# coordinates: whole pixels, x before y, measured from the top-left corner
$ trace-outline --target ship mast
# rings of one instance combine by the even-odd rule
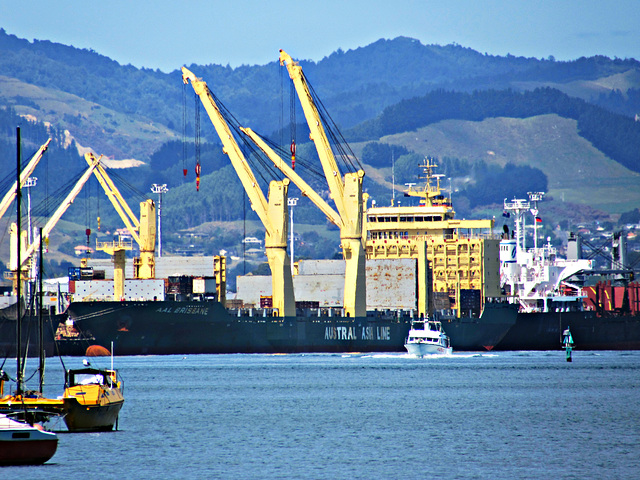
[[[504,198],[504,210],[513,213],[514,217],[516,247],[517,255],[520,255],[521,252],[525,252],[525,221],[524,216],[526,212],[530,210],[530,202],[523,199],[514,199],[510,203]]]
[[[21,395],[23,391],[23,383],[24,379],[21,364],[22,351],[21,342],[21,286],[22,280],[21,255],[21,199],[22,195],[20,186],[21,152],[21,147],[20,126],[16,130],[17,140],[17,166],[16,170],[17,180],[16,194],[17,226],[17,265],[18,267],[16,272],[17,280],[17,288],[16,292],[17,296],[16,311],[16,337],[17,341],[16,350],[17,369],[16,373],[17,385],[16,395]]]
[[[537,202],[542,200],[545,192],[528,192],[529,200],[533,203],[533,207],[530,211],[534,217],[534,249],[537,253],[538,248],[537,245],[537,234],[538,212],[539,212]]]

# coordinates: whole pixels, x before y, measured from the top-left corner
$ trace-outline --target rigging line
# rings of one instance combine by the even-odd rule
[[[598,256],[606,257],[606,255],[602,253],[602,252],[606,245],[606,243],[598,247],[595,246],[588,241],[584,239],[583,240],[583,244],[590,248],[591,249],[591,253],[587,258],[587,260],[590,260]]]
[[[86,182],[83,188],[84,190],[84,197],[85,217],[85,227],[87,227],[88,229],[89,223],[89,213],[90,205],[89,207],[90,190],[90,186],[92,182],[88,181],[89,182]]]
[[[186,110],[187,108],[186,95],[187,97],[186,90],[187,85],[183,81],[182,96],[182,156],[183,178],[183,184],[185,180],[187,175],[186,163],[187,155],[187,151],[186,128],[187,130],[186,121],[187,115]]]
[[[38,217],[48,216],[48,203],[49,201],[58,206],[68,194],[72,187],[77,183],[84,173],[85,172],[80,172],[76,177],[71,179],[68,183],[62,186],[55,191],[51,197],[48,196],[34,207],[32,209],[32,216],[40,216]]]
[[[606,261],[611,263],[613,268],[623,269],[628,270],[632,270],[635,265],[640,261],[639,257],[633,264],[629,265],[622,264],[621,262],[612,260],[611,256],[604,252],[604,248],[607,246],[608,242],[604,242],[600,247],[596,247],[587,240],[583,239],[582,243],[592,250],[591,255],[587,256],[587,260],[591,260],[597,256]]]
[[[639,256],[633,261],[634,262],[630,264],[630,268],[633,269],[639,262],[640,264],[640,256]]]
[[[284,74],[284,69],[279,67],[277,61],[275,64],[278,69],[280,80],[280,121],[279,125],[280,141],[280,145],[284,145],[284,83],[285,79]]]
[[[45,165],[45,211],[47,216],[49,216],[49,156],[47,156]]]
[[[196,190],[199,191],[200,184],[201,166],[200,159],[201,141],[200,134],[201,136],[200,115],[200,100],[198,95],[194,91],[195,107],[195,164],[196,186]]]
[[[108,171],[110,178],[117,180],[117,186],[121,187],[123,191],[128,193],[136,198],[145,199],[145,200],[150,196],[145,192],[140,191],[137,187],[132,184],[123,176],[119,174],[113,169],[105,167]]]
[[[290,129],[291,145],[290,152],[292,156],[291,164],[293,169],[295,169],[295,152],[297,141],[297,131],[296,108],[296,96],[294,82],[290,82],[290,119],[289,117]]]
[[[307,159],[303,157],[299,157],[296,152],[296,164],[303,166],[305,170],[309,171],[313,176],[320,180],[324,179],[324,175],[321,169],[317,167],[316,163],[312,162]],[[271,140],[261,135],[259,136],[277,153],[280,158],[286,158],[288,152],[282,147],[277,145]]]
[[[209,93],[218,107],[218,110],[231,131],[240,149],[244,154],[247,161],[253,168],[254,173],[261,177],[262,181],[267,185],[271,179],[280,179],[280,174],[270,161],[266,159],[264,155],[240,130],[240,126],[238,121],[219,99],[207,87]],[[271,178],[267,179],[264,175],[265,170],[269,172]]]
[[[12,168],[6,176],[0,180],[0,192],[4,192],[9,190],[10,186],[14,184],[16,180],[16,169]],[[29,155],[29,159],[31,159],[39,149],[39,147]],[[22,164],[21,166],[21,174],[22,172]]]
[[[195,154],[196,164],[200,164],[200,145],[201,141],[200,120],[200,106],[201,102],[198,96],[194,92],[195,106]]]
[[[98,229],[99,231],[101,226],[100,223],[100,190],[100,186],[97,178],[95,179],[96,185],[96,199],[97,219]]]
[[[14,171],[0,182],[0,192],[8,192],[11,187],[15,182],[16,179],[15,168]],[[14,178],[8,178],[12,176]]]
[[[354,172],[355,171],[363,168],[359,160],[349,146],[337,125],[331,116],[313,87],[308,81],[303,73],[302,77],[304,82],[306,83],[314,101],[318,107],[318,111],[325,125],[329,131],[328,135],[330,135],[334,141],[334,144],[340,152],[344,164],[351,167],[350,171]],[[355,158],[356,164],[351,160]]]

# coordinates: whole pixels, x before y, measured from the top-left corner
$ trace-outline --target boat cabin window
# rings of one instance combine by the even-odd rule
[[[101,374],[75,374],[72,382],[76,385],[83,385],[100,384],[104,384],[104,376]]]

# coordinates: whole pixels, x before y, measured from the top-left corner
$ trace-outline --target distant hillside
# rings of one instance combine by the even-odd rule
[[[581,100],[570,97],[557,90],[549,88],[540,88],[520,93],[509,90],[496,91],[491,90],[468,93],[437,90],[422,97],[402,101],[393,106],[387,107],[381,115],[350,130],[348,138],[361,141],[403,132],[412,131],[442,120],[453,119],[476,121],[497,117],[527,118],[547,114],[555,114],[577,121],[579,134],[608,156],[632,171],[640,172],[640,123],[628,117],[610,112]]]
[[[508,163],[532,166],[544,172],[548,180],[548,194],[557,200],[587,205],[610,212],[621,212],[631,210],[640,204],[640,174],[629,170],[605,155],[578,134],[577,121],[551,114],[521,119],[500,117],[488,118],[479,122],[460,120],[444,120],[416,130],[382,137],[381,142],[407,149],[421,156],[430,155],[442,160],[437,162],[445,168],[448,163],[441,159],[456,159],[473,163],[480,162],[502,166]],[[465,189],[465,183],[475,180],[443,168],[439,170],[448,177],[453,176],[455,189]],[[409,181],[406,177],[397,177],[398,184]],[[517,193],[513,191],[506,196],[511,197]],[[361,144],[354,144],[359,152]],[[416,162],[412,162],[414,174]]]
[[[617,213],[635,209],[640,201],[639,123],[632,120],[640,110],[640,62],[598,56],[563,62],[546,59],[486,55],[458,45],[423,45],[417,40],[401,37],[346,51],[338,50],[318,62],[301,61],[305,74],[333,121],[353,140],[355,153],[364,154],[368,144],[393,145],[395,154],[378,147],[379,158],[360,157],[367,166],[365,189],[383,205],[391,200],[392,172],[397,190],[407,181],[415,181],[414,166],[426,155],[437,157],[456,190],[456,210],[470,216],[500,205],[500,195],[516,195],[515,189],[544,188],[560,203],[564,199],[568,208],[597,215],[575,203]],[[36,172],[40,183],[32,194],[44,217],[56,206],[51,204],[87,165],[78,151],[90,148],[110,158],[143,160],[142,166],[111,171],[135,211],[138,200],[151,196],[151,183],[167,183],[163,219],[167,241],[189,242],[176,232],[213,223],[220,226],[206,248],[234,248],[240,234],[235,225],[233,236],[223,226],[244,219],[256,220],[204,111],[200,112],[202,143],[197,151],[193,142],[196,124],[193,91],[183,86],[178,68],[169,74],[120,64],[96,52],[41,40],[28,41],[0,31],[0,151],[7,182],[14,178],[15,125],[23,126],[23,155],[25,159],[51,135],[54,141]],[[188,65],[195,74],[203,78],[240,124],[248,125],[289,149],[290,82],[274,51],[274,62],[261,66]],[[84,242],[84,228],[97,229],[97,216],[101,216],[102,234],[123,225],[93,180],[69,210],[69,232],[64,232],[65,253],[59,259],[68,260],[71,246]],[[302,160],[316,161],[315,149],[307,140],[302,111],[297,107],[299,171],[307,175]],[[313,225],[327,225],[324,216],[293,188],[290,195],[302,197],[295,217]],[[195,158],[200,158],[203,174],[199,193],[194,189]],[[310,179],[327,199],[326,181]],[[266,191],[269,172],[256,172]],[[304,52],[288,51],[295,58],[304,58]],[[527,178],[509,181],[509,174]],[[391,158],[396,158],[395,173],[391,167]],[[491,188],[499,180],[501,189]],[[321,254],[332,255],[330,248]]]
[[[562,86],[564,92],[632,113],[638,102],[634,89],[640,88],[639,65],[635,60],[612,60],[605,57],[583,58],[570,62],[508,56],[504,57],[485,55],[458,45],[424,45],[410,38],[400,37],[392,40],[380,40],[363,48],[336,52],[317,62],[300,61],[305,73],[338,125],[345,129],[377,116],[388,106],[439,89],[470,91],[476,89],[501,88],[528,89],[543,85]],[[183,130],[183,87],[179,72],[180,65],[170,74],[120,64],[92,50],[80,49],[43,40],[27,41],[0,30],[0,105],[14,106],[17,112],[56,124],[61,130],[67,129],[80,144],[110,156],[146,160],[165,141],[181,137]],[[267,134],[281,129],[281,115],[289,100],[288,78],[276,61],[278,52],[274,52],[274,62],[263,66],[242,66],[235,69],[218,65],[188,66],[196,75],[201,76],[241,123]],[[192,136],[194,126],[193,101],[187,103],[186,134]],[[599,88],[593,91],[584,86],[589,82],[598,82]],[[289,51],[294,58],[304,58],[304,52]],[[187,90],[186,97],[192,99],[192,92]],[[208,130],[203,136],[213,138]]]

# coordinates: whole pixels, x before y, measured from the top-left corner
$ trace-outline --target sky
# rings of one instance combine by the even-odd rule
[[[423,43],[444,45],[455,43],[482,53],[568,60],[599,54],[611,57],[640,59],[640,3],[636,0],[599,1],[587,0],[386,0],[226,0],[113,0],[103,1],[81,0],[26,0],[19,2],[0,0],[0,28],[20,38],[46,40],[80,48],[91,49],[120,63],[169,72],[189,64],[261,65],[277,60],[279,49],[283,49],[294,58],[318,61],[339,49],[346,51],[370,44],[381,38],[411,37]]]

